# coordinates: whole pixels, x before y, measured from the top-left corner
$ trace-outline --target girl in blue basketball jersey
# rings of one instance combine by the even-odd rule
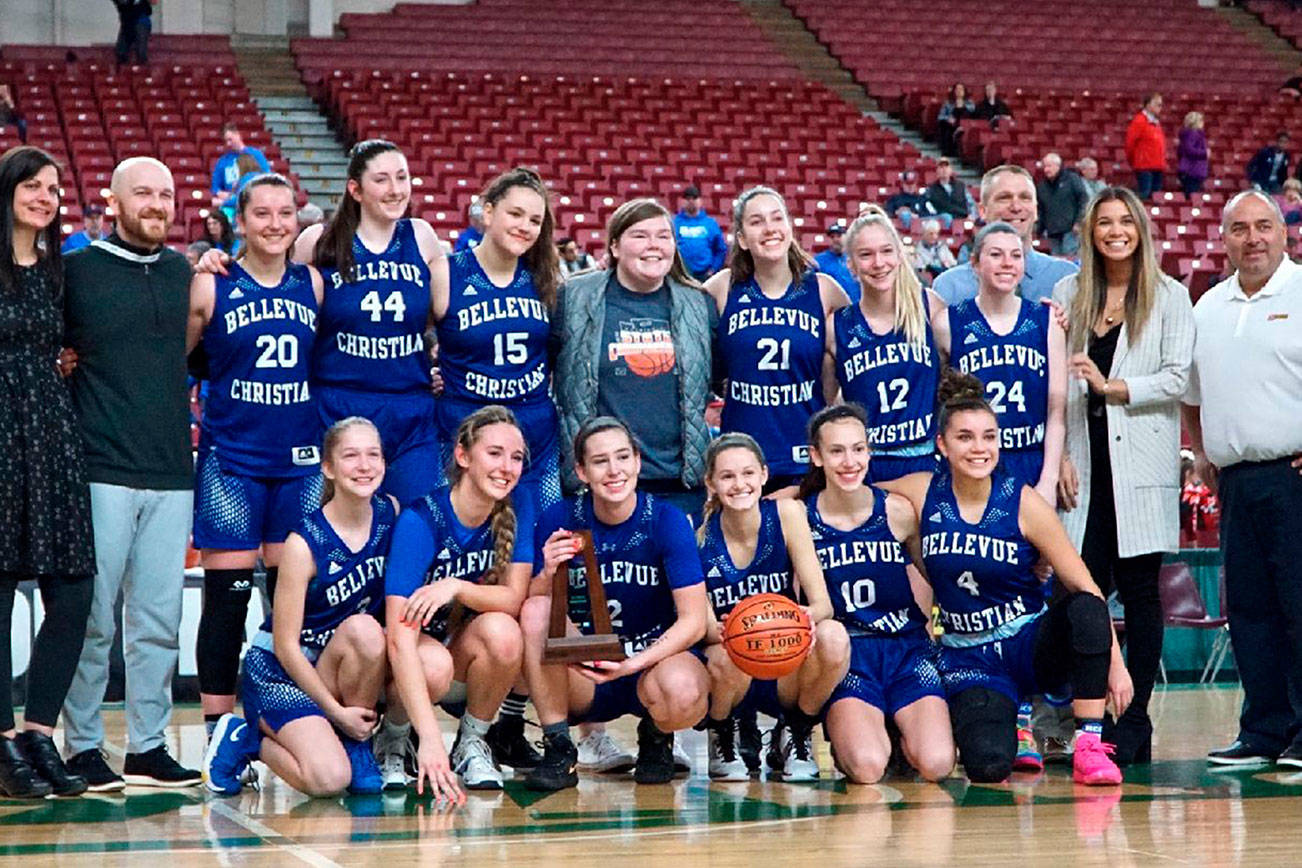
[[[1065,332],[1049,307],[1020,298],[1016,291],[1024,271],[1024,252],[1018,231],[1008,223],[996,222],[983,227],[973,241],[972,263],[979,282],[978,296],[939,312],[935,318],[937,340],[950,364],[962,372],[972,374],[984,383],[986,397],[999,422],[1002,461],[1006,470],[1024,484],[1032,486],[1049,504],[1057,504],[1056,488],[1065,441],[1065,416],[1067,377]]]
[[[707,453],[705,520],[697,535],[712,612],[706,635],[706,661],[711,680],[708,728],[710,778],[717,780],[746,780],[750,773],[736,749],[734,709],[742,705],[783,719],[784,729],[770,753],[775,780],[816,780],[819,768],[810,748],[812,728],[820,719],[822,708],[846,672],[850,645],[844,627],[832,618],[833,610],[813,546],[803,504],[791,499],[760,499],[769,472],[760,446],[748,434],[728,433],[713,441]],[[814,627],[815,642],[800,668],[777,680],[754,680],[735,666],[722,644],[722,626],[738,601],[759,593],[774,593],[804,601]]]
[[[577,750],[568,733],[569,722],[608,721],[629,713],[642,717],[638,727],[639,750],[633,778],[640,783],[665,783],[674,777],[673,732],[695,725],[706,715],[709,686],[708,671],[691,649],[705,634],[709,608],[699,558],[689,522],[681,510],[636,488],[642,459],[628,426],[615,418],[597,416],[582,425],[575,439],[576,471],[589,492],[551,507],[537,526],[533,588],[520,616],[525,638],[525,674],[544,734],[544,759],[524,780],[534,790],[556,790],[577,785]],[[614,630],[629,656],[621,662],[601,661],[571,667],[542,661],[550,621],[552,577],[557,569],[570,568],[570,588],[586,600],[587,582],[577,557],[580,543],[572,531],[590,529]],[[591,631],[589,611],[570,602],[570,632]]]
[[[435,797],[464,800],[456,775],[468,789],[501,789],[503,780],[485,738],[501,703],[521,671],[522,637],[517,617],[527,590],[534,554],[531,500],[512,498],[528,455],[523,435],[512,413],[503,407],[490,404],[461,421],[448,474],[449,482],[409,505],[395,530],[385,587],[389,653],[394,687],[378,746],[387,786],[404,785],[401,770],[408,732],[414,729],[420,743],[415,752],[418,792],[428,779]],[[457,738],[449,758],[433,708],[435,702],[461,718]]]
[[[386,470],[379,435],[371,422],[355,416],[334,424],[324,437],[321,471],[324,477],[323,505],[302,521],[285,542],[273,616],[268,615],[246,655],[242,691],[244,718],[229,714],[220,718],[203,760],[208,789],[223,795],[238,795],[247,764],[258,758],[297,790],[312,796],[379,792],[381,783],[369,740],[377,718],[375,708],[386,678],[385,635],[380,623],[385,555],[398,508],[392,498],[377,493]]]
[[[887,215],[874,206],[861,213],[846,231],[844,241],[850,268],[862,287],[860,302],[832,313],[827,330],[827,353],[833,361],[841,399],[862,406],[868,415],[868,430],[872,456],[867,475],[870,482],[893,479],[911,472],[935,469],[934,422],[936,391],[942,365],[931,323],[945,305],[933,291],[923,288],[908,260],[900,238]]]
[[[850,634],[850,669],[832,695],[825,720],[837,766],[855,783],[875,783],[884,775],[892,750],[887,727],[888,717],[899,729],[901,750],[911,765],[927,780],[940,780],[954,768],[954,748],[941,680],[934,661],[934,647],[926,629],[932,594],[909,562],[919,560],[918,522],[907,499],[866,484],[871,452],[866,414],[858,404],[839,404],[821,411],[810,422],[811,473],[801,490],[818,557],[837,618]]]
[[[528,461],[516,497],[529,496],[541,510],[560,500],[556,409],[550,397],[549,322],[560,279],[559,259],[553,239],[554,222],[545,185],[534,171],[517,167],[493,179],[481,195],[484,228],[481,243],[449,257],[447,282],[436,281],[432,315],[437,324],[439,370],[444,386],[435,411],[445,464],[452,451],[456,431],[462,419],[482,406],[493,404],[509,407],[521,424],[528,448]]]
[[[942,627],[940,668],[948,697],[954,735],[968,778],[980,782],[1002,781],[1011,772],[1017,749],[1017,713],[1020,696],[1071,689],[1077,726],[1073,757],[1073,779],[1081,784],[1119,784],[1122,776],[1099,737],[1106,703],[1120,715],[1134,691],[1119,650],[1104,600],[1049,504],[1000,464],[1001,439],[996,413],[986,401],[982,381],[950,369],[941,381],[938,446],[944,461],[938,473],[915,473],[884,485],[908,498],[920,523],[921,555],[940,613]],[[1066,592],[1047,606],[1033,567],[1041,556],[1050,564]]]
[[[322,277],[310,266],[288,264],[287,255],[297,231],[296,207],[292,185],[280,175],[263,174],[242,187],[235,206],[246,244],[226,275],[198,274],[193,278],[187,344],[192,350],[201,342],[209,363],[209,399],[202,419],[195,488],[194,537],[205,570],[203,604],[196,645],[201,704],[210,731],[220,716],[234,710],[240,651],[259,549],[266,567],[269,593],[273,595],[282,545],[290,531],[320,503],[319,455],[320,427],[309,371],[322,292]]]
[[[734,203],[732,225],[734,239],[728,266],[705,283],[719,310],[716,340],[720,372],[727,381],[721,426],[723,432],[738,431],[754,436],[771,464],[768,490],[793,494],[808,465],[804,431],[809,418],[824,405],[824,334],[828,315],[849,304],[849,299],[833,278],[814,271],[812,258],[795,243],[786,203],[777,191],[766,187],[754,187],[742,193]]]

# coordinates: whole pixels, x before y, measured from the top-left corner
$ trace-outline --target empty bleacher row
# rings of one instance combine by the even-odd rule
[[[1290,0],[1249,0],[1243,5],[1279,36],[1287,41],[1295,48],[1302,50],[1302,10]]]
[[[177,186],[178,215],[169,240],[176,243],[195,237],[210,198],[211,169],[223,148],[221,126],[229,121],[239,124],[247,143],[263,149],[276,171],[288,172],[290,168],[271,139],[235,65],[228,41],[220,37],[159,36],[151,46],[151,65],[116,67],[109,47],[11,46],[0,47],[0,83],[9,84],[28,125],[28,142],[52,151],[65,167],[62,225],[65,233],[78,230],[83,206],[101,202],[115,163],[132,155],[157,156],[171,167]],[[0,134],[0,151],[19,143],[11,127]]]

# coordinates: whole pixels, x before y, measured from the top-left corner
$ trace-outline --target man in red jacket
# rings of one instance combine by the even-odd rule
[[[1161,190],[1166,161],[1166,139],[1159,120],[1162,107],[1162,96],[1158,92],[1145,95],[1142,109],[1130,121],[1125,138],[1125,148],[1127,159],[1136,176],[1136,191],[1140,199],[1147,200],[1153,193]]]

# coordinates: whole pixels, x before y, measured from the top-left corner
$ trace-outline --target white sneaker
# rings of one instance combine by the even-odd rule
[[[463,731],[459,735],[449,759],[453,771],[461,776],[463,784],[469,790],[494,790],[503,788],[503,777],[501,771],[493,762],[489,746],[482,737],[472,736]]]
[[[685,750],[681,747],[678,734],[675,734],[673,745],[673,760],[675,773],[680,774],[690,774],[692,770],[692,764],[691,759]]]
[[[260,789],[260,780],[259,773],[251,762],[245,769],[241,776],[241,784],[245,787],[251,787],[255,789]]]
[[[404,731],[394,726],[382,725],[373,738],[373,747],[383,782],[383,790],[390,791],[405,789],[411,781],[406,770],[406,760],[413,752],[410,737],[410,728]]]
[[[605,729],[591,732],[577,743],[578,767],[585,769],[606,773],[617,773],[627,771],[633,767],[636,761],[636,757],[612,738]]]
[[[736,751],[736,732],[735,721],[729,717],[721,726],[708,726],[707,731],[709,765],[708,772],[710,779],[716,781],[749,781],[749,774],[745,764]]]
[[[812,729],[801,738],[793,738],[790,726],[781,725],[775,735],[777,743],[770,747],[767,759],[771,779],[788,782],[800,782],[815,781],[819,779],[820,770],[813,753],[812,742]]]

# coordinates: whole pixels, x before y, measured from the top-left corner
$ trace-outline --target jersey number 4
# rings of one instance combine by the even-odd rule
[[[400,290],[394,290],[381,303],[379,291],[372,290],[364,296],[360,303],[361,309],[369,313],[372,323],[381,321],[383,312],[387,311],[393,313],[393,321],[400,322],[404,320],[405,312],[405,303]]]
[[[972,571],[968,570],[960,574],[956,580],[956,585],[961,588],[967,591],[973,596],[979,596],[979,588]]]

